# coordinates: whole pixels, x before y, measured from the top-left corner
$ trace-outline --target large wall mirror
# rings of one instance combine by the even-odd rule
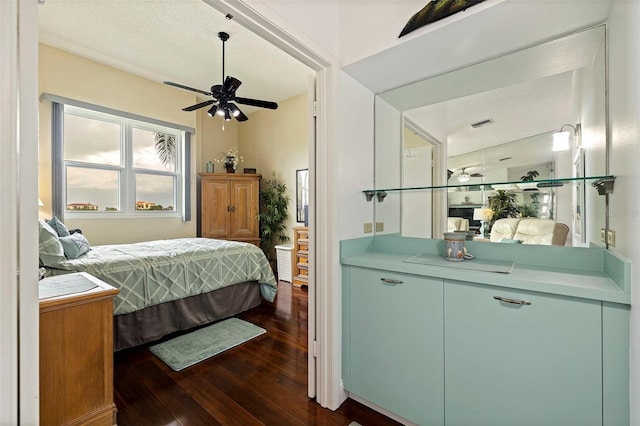
[[[564,245],[571,246],[601,245],[599,229],[605,227],[605,201],[588,182],[574,181],[548,186],[535,184],[541,180],[605,175],[608,171],[606,93],[606,25],[599,25],[470,66],[379,94],[375,101],[375,130],[376,142],[375,189],[391,189],[383,202],[375,202],[376,222],[385,222],[385,232],[417,237],[440,238],[450,227],[449,217],[465,217],[470,228],[477,231],[484,224],[478,217],[478,209],[489,207],[489,199],[501,190],[513,194],[521,216],[549,220],[566,225],[569,229]],[[569,132],[569,146],[562,150],[554,150],[552,135],[561,129]],[[442,186],[436,190],[407,190],[407,188]]]

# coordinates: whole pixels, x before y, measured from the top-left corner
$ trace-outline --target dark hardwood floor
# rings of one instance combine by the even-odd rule
[[[115,401],[118,411],[118,426],[206,425],[347,425],[354,420],[364,426],[391,425],[400,424],[349,398],[336,412],[326,409],[307,396],[307,290],[295,287],[281,281],[275,303],[264,302],[260,306],[237,316],[268,330],[264,334],[246,343],[179,372],[174,371],[157,358],[144,346],[115,353],[114,369]]]

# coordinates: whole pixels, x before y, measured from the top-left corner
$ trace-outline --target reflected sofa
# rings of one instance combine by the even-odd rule
[[[511,242],[520,242],[524,244],[553,245],[565,245],[569,230],[569,227],[563,223],[557,223],[550,219],[526,218],[508,218],[504,219],[498,219],[493,225],[490,234],[490,242],[503,242],[503,240],[507,240]]]

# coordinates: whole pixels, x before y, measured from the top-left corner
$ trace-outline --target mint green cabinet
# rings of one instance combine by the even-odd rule
[[[602,302],[510,289],[446,281],[444,289],[445,359],[445,424],[458,426],[471,425],[513,426],[522,425],[576,425],[583,426],[603,424],[602,393]]]
[[[344,267],[343,272],[343,354],[343,379],[346,390],[381,407],[420,425],[444,425],[443,302],[443,280],[398,273],[354,267]]]

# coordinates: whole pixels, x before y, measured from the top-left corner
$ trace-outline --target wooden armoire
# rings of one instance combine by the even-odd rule
[[[199,230],[198,235],[202,237],[247,242],[260,246],[260,242],[258,212],[259,214],[259,186],[261,175],[257,174],[210,173],[199,173]]]

